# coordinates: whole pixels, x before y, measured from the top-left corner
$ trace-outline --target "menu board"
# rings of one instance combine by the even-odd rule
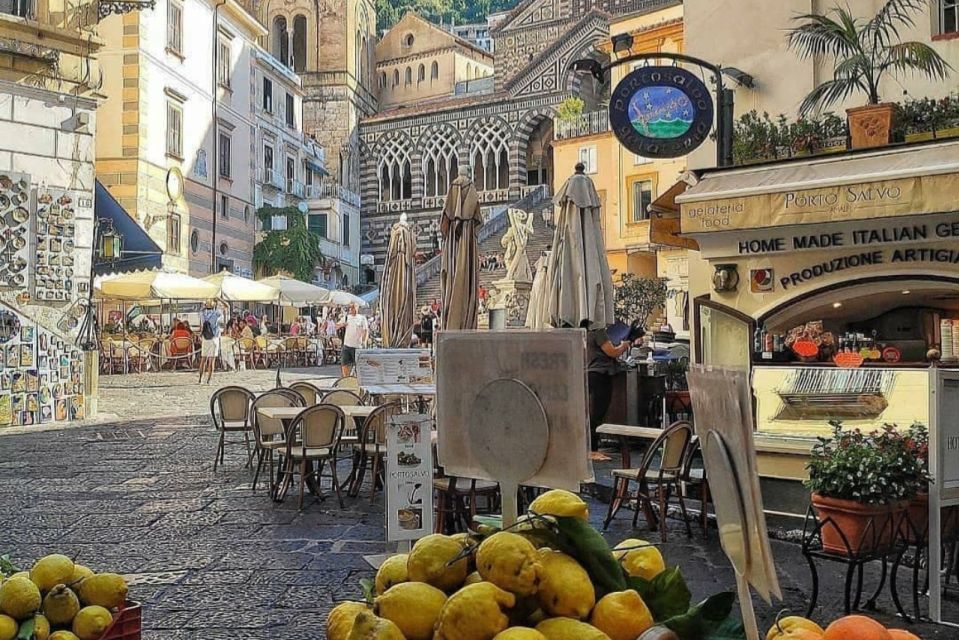
[[[394,416],[389,420],[387,432],[386,497],[387,511],[387,539],[391,541],[415,540],[431,533],[433,529],[432,490],[432,468],[431,419],[428,415],[408,414]]]
[[[357,351],[356,366],[356,374],[361,387],[397,385],[432,385],[434,380],[431,355],[429,350],[411,349],[363,349]]]

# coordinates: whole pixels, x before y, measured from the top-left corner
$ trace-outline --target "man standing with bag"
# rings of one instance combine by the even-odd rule
[[[345,320],[339,326],[345,329],[341,357],[341,369],[342,377],[348,377],[355,363],[356,353],[356,348],[363,348],[366,344],[369,332],[369,325],[365,316],[358,314],[357,304],[352,304]]]
[[[199,371],[199,382],[203,383],[203,373],[208,370],[207,383],[211,383],[212,376],[216,365],[216,361],[220,355],[220,339],[223,316],[222,312],[216,308],[216,302],[211,299],[206,302],[204,310],[201,315],[201,359]]]

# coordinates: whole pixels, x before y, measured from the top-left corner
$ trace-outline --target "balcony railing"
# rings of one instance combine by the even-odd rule
[[[335,198],[352,205],[356,207],[360,206],[360,196],[347,188],[335,182],[329,181],[325,181],[319,183],[307,186],[306,193],[307,198],[312,199]]]
[[[297,180],[293,179],[287,179],[287,192],[297,197],[301,198],[305,198],[305,191],[303,183]]]
[[[558,139],[570,139],[574,138],[600,134],[610,131],[608,111],[603,110],[585,113],[576,118],[568,120],[557,120],[555,127],[555,137]]]
[[[284,178],[280,172],[272,168],[265,168],[264,173],[264,183],[276,189],[281,190],[285,188]]]

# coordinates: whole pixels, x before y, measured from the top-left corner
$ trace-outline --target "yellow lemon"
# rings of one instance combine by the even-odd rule
[[[392,622],[376,616],[367,610],[359,613],[356,617],[353,627],[347,640],[406,640],[397,626]]]
[[[566,617],[558,617],[545,620],[537,625],[536,629],[548,640],[611,640],[606,634],[589,624]]]
[[[48,640],[51,632],[51,625],[45,616],[39,614],[34,617],[34,632],[35,640]]]
[[[476,555],[477,569],[483,579],[518,596],[527,596],[535,593],[539,584],[541,567],[537,559],[537,550],[527,539],[518,534],[502,531],[485,539],[480,545]]]
[[[814,622],[800,616],[786,616],[776,620],[775,624],[767,631],[766,640],[787,640],[792,635],[800,636],[800,631],[809,631],[811,636],[817,634],[821,636],[826,633],[821,626]]]
[[[382,563],[375,576],[375,593],[380,596],[391,587],[396,584],[402,583],[407,581],[407,570],[408,554],[399,554],[390,557]]]
[[[376,598],[373,611],[378,615],[395,623],[400,629],[408,640],[431,640],[435,623],[447,599],[445,592],[425,583],[415,582],[405,582],[394,586],[384,594]]]
[[[468,562],[465,556],[461,557],[464,549],[460,541],[441,534],[431,534],[417,541],[409,554],[407,568],[408,580],[412,582],[425,582],[449,593],[463,584],[468,572]],[[454,558],[460,558],[454,562]]]
[[[76,594],[70,589],[64,585],[60,584],[55,586],[43,599],[43,613],[53,626],[70,625],[74,618],[80,610],[80,603]]]
[[[541,566],[541,579],[537,595],[542,609],[552,616],[557,616],[584,619],[588,616],[595,603],[595,590],[587,572],[571,557],[561,552],[548,549],[539,549],[538,555]]]
[[[85,605],[96,605],[111,609],[120,607],[126,603],[127,585],[123,577],[114,573],[100,573],[86,578],[79,584],[79,595],[81,602]]]
[[[14,640],[18,633],[18,622],[11,617],[0,613],[0,640]]]
[[[69,584],[77,583],[88,577],[95,575],[94,571],[83,565],[75,564],[73,573]]]
[[[509,619],[503,610],[512,608],[515,604],[515,596],[488,582],[481,582],[461,589],[449,598],[440,613],[433,640],[490,640],[508,627]]]
[[[545,636],[537,630],[527,627],[512,627],[496,635],[493,640],[546,640]]]
[[[60,630],[55,632],[49,636],[49,640],[80,640],[75,634],[70,631],[64,630]]]
[[[590,619],[591,624],[605,633],[613,640],[634,640],[654,624],[652,614],[638,593],[634,589],[618,592],[612,592],[602,597],[596,604]]]
[[[654,546],[647,546],[648,542],[638,539],[626,539],[619,543],[613,550],[613,555],[621,564],[630,576],[642,577],[647,580],[651,580],[666,569],[665,561],[659,549]]]
[[[356,618],[359,613],[369,610],[368,606],[364,603],[349,601],[345,601],[334,607],[327,616],[326,627],[326,632],[328,640],[347,640],[352,630]]]
[[[110,611],[103,607],[94,605],[83,608],[77,614],[73,621],[72,628],[73,632],[82,640],[98,640],[114,620]]]
[[[529,512],[541,515],[549,515],[559,517],[573,517],[588,521],[588,505],[577,495],[569,491],[554,489],[546,492],[537,497],[529,506]]]
[[[36,584],[41,591],[45,592],[50,590],[59,584],[69,584],[73,578],[75,565],[69,557],[61,554],[52,554],[42,558],[35,563],[30,573],[31,580]]]
[[[7,615],[16,620],[23,620],[31,616],[41,607],[41,594],[37,586],[27,577],[20,576],[7,579],[0,587],[0,612]]]
[[[467,586],[475,583],[483,582],[483,578],[478,571],[474,571],[468,575],[463,584],[463,586]]]

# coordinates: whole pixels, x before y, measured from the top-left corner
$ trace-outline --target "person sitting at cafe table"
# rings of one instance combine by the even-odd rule
[[[190,329],[187,321],[175,320],[174,327],[170,334],[171,346],[171,354],[175,356],[184,355],[188,353],[192,350],[192,341],[193,335]],[[190,340],[189,348],[185,343],[178,346],[177,341],[178,338],[186,338]],[[184,342],[182,340],[178,342]]]
[[[238,320],[240,338],[254,339],[254,334],[252,329],[250,325],[244,320]]]
[[[295,318],[293,322],[290,327],[290,336],[298,336],[302,329],[299,318]]]

